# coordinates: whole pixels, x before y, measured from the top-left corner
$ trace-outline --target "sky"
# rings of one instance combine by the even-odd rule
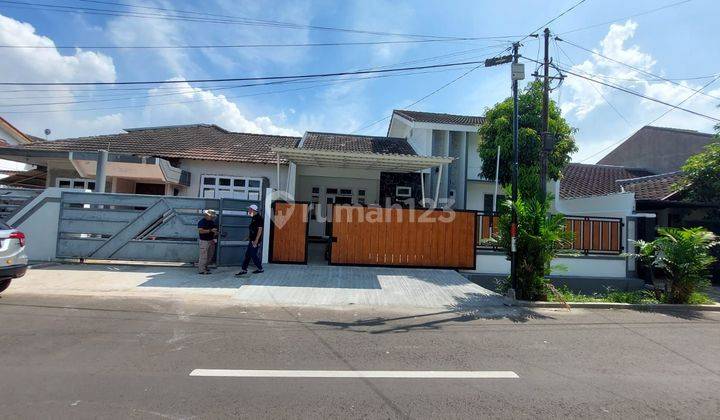
[[[27,133],[53,139],[120,132],[125,128],[211,122],[232,131],[288,135],[312,131],[385,135],[392,109],[410,109],[423,111],[478,115],[510,95],[509,65],[471,70],[475,65],[418,70],[401,74],[366,75],[255,86],[237,86],[248,82],[218,83],[189,83],[185,80],[295,75],[477,61],[502,53],[512,41],[520,39],[578,2],[574,0],[528,1],[310,1],[218,0],[196,1],[70,0],[59,2],[44,0],[36,3],[64,6],[56,9],[0,1],[0,45],[40,46],[44,48],[0,48],[0,82],[103,82],[169,80],[183,81],[172,85],[43,87],[0,86],[0,115]],[[720,34],[715,30],[720,4],[713,0],[655,0],[651,1],[587,0],[549,25],[551,32],[565,41],[551,42],[550,55],[559,67],[674,104],[720,119],[720,80],[712,82],[720,73]],[[649,124],[712,132],[715,121],[675,109],[656,121],[669,107],[567,74],[565,80],[551,94],[576,132],[578,148],[573,161],[593,163],[642,126]],[[394,43],[313,47],[196,48],[192,49],[104,49],[99,47],[377,42]],[[532,60],[541,56],[539,39],[524,38],[521,53]],[[527,84],[536,64],[526,62]],[[648,72],[673,81],[649,80]],[[447,41],[447,37],[484,39]],[[613,60],[604,58],[585,50],[592,50]],[[183,20],[173,10],[184,11]],[[668,5],[667,9],[644,13]]]

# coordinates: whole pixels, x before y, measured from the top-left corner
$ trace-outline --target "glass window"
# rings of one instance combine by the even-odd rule
[[[204,185],[215,185],[216,181],[217,180],[213,177],[204,177],[203,182]]]
[[[230,186],[231,184],[231,179],[229,178],[219,178],[219,185],[222,186]]]
[[[249,187],[259,188],[261,185],[260,181],[258,180],[249,180]]]
[[[234,186],[237,187],[244,187],[245,185],[245,179],[235,179],[234,182]]]
[[[366,195],[366,191],[364,189],[360,189],[359,191],[358,189],[358,196],[364,196]]]
[[[215,189],[210,188],[206,188],[204,189],[203,190],[203,198],[214,198],[215,196]]]
[[[320,188],[318,187],[312,187],[312,193],[315,194],[319,194],[320,192]]]
[[[95,190],[95,182],[88,182],[87,187],[87,189],[94,190]]]
[[[352,190],[350,189],[341,189],[340,192],[340,194],[345,195],[352,195]]]
[[[73,181],[73,188],[77,188],[84,189],[86,185],[85,181],[79,180],[81,181]]]
[[[402,198],[411,197],[412,195],[412,187],[398,186],[396,188],[396,197]]]
[[[326,194],[337,194],[337,188],[327,188],[326,190]]]
[[[58,187],[63,188],[69,188],[70,186],[71,185],[69,180],[59,180],[58,183]]]
[[[251,200],[256,200],[256,201],[260,199],[260,195],[259,192],[250,192],[248,196],[248,199]]]

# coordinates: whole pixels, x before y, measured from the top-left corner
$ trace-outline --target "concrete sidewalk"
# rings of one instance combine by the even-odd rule
[[[451,310],[466,310],[503,306],[502,298],[495,293],[471,282],[453,270],[326,266],[268,265],[264,274],[235,277],[236,268],[219,268],[211,275],[198,275],[193,267],[164,267],[139,265],[81,264],[58,264],[29,270],[26,276],[15,281],[4,294],[39,294],[46,295],[164,297],[181,299],[223,302],[228,304],[345,307],[359,306],[393,308],[431,308]]]

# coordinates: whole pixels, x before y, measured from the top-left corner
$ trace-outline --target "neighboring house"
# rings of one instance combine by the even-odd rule
[[[4,147],[20,145],[31,143],[35,140],[19,130],[0,116],[0,146]],[[15,171],[21,172],[22,171],[31,169],[30,165],[20,164],[10,161],[0,160],[0,170]]]
[[[124,133],[38,142],[0,149],[0,157],[47,168],[46,186],[95,190],[95,175],[98,150],[107,150],[109,154],[106,170],[107,180],[105,191],[120,193],[186,196],[194,197],[259,199],[264,185],[277,184],[276,155],[269,149],[274,146],[295,146],[300,139],[296,137],[277,136],[229,132],[215,125],[192,125],[127,129]],[[287,174],[287,161],[281,160],[280,176],[284,181]]]
[[[597,164],[641,168],[646,169],[656,174],[678,171],[689,157],[703,151],[704,147],[712,142],[717,140],[713,134],[681,129],[650,126],[645,126],[636,132],[603,158],[599,160]]]
[[[446,200],[453,202],[456,209],[490,210],[494,186],[493,181],[484,179],[480,175],[482,163],[478,151],[479,136],[478,131],[479,126],[484,121],[484,117],[400,110],[394,110],[388,130],[388,136],[406,138],[419,155],[453,157],[453,162],[443,166],[441,175],[439,169],[425,170],[423,173],[426,197],[434,197],[438,177],[440,177],[439,200],[442,204]]]

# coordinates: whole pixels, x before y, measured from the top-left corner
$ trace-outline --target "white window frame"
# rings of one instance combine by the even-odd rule
[[[73,186],[77,182],[83,182],[83,190],[94,190],[94,188],[89,188],[89,183],[95,183],[95,179],[75,178],[59,177],[55,179],[55,186],[60,188],[60,182],[65,181],[69,182],[71,186],[69,187],[64,187],[62,188],[80,189]]]
[[[396,198],[411,198],[412,196],[412,187],[408,186],[396,186],[396,190],[395,194]],[[407,191],[405,192],[401,192],[402,190]]]
[[[220,191],[230,192],[225,198],[231,198],[255,201],[260,201],[262,194],[262,178],[229,175],[217,174],[201,174],[198,197],[203,198],[221,198]],[[230,186],[222,186],[218,184],[221,178],[230,180]],[[215,178],[214,184],[205,184],[205,178]],[[205,190],[213,190],[213,197],[205,197]],[[244,186],[235,186],[235,180],[244,180]],[[258,187],[250,187],[250,181],[258,181]]]

